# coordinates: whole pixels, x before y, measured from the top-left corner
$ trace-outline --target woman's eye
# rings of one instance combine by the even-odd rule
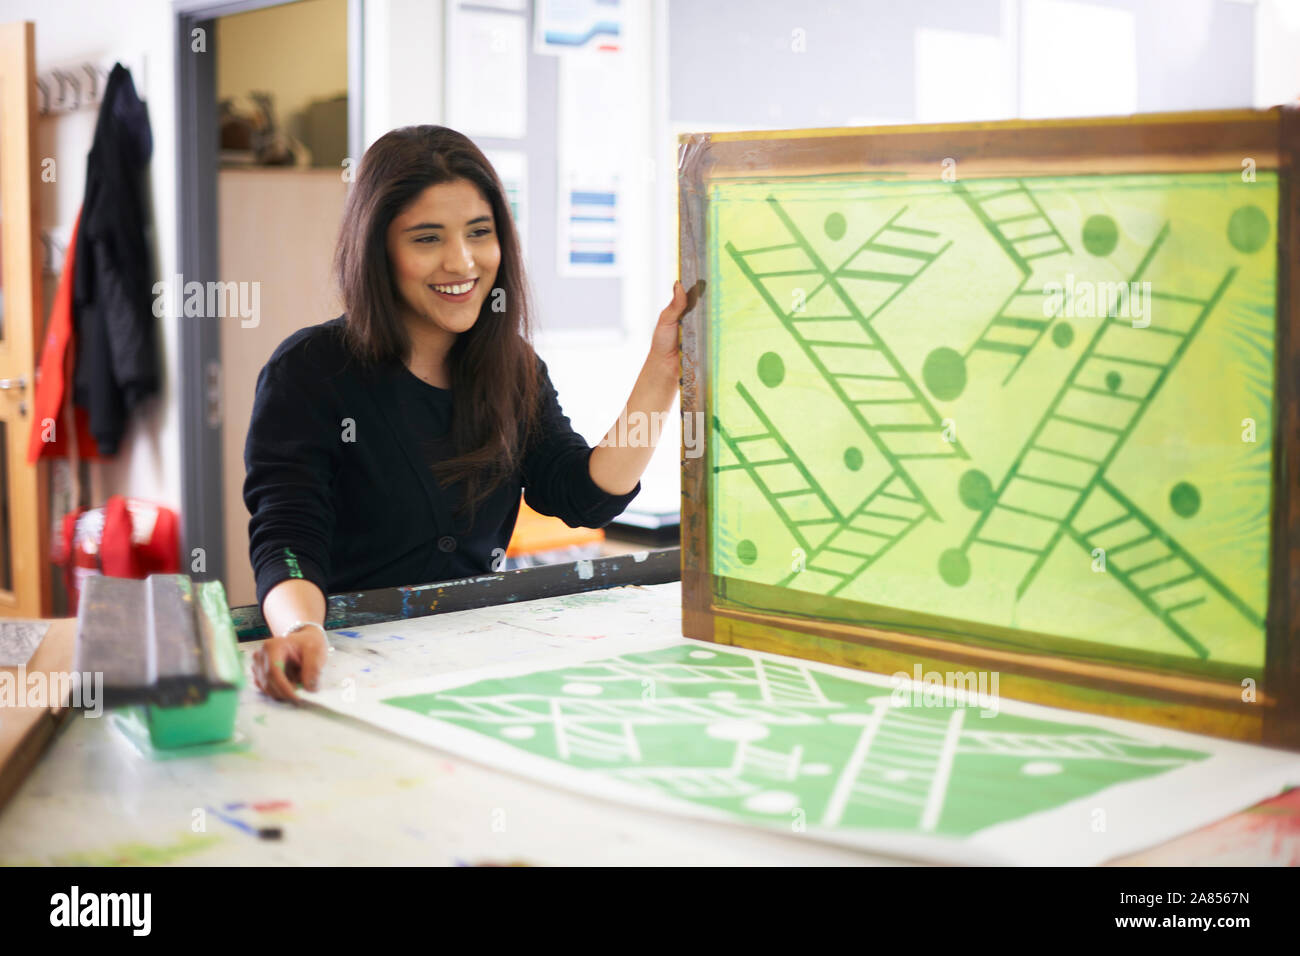
[[[491,234],[492,230],[488,228],[484,228],[476,231],[472,234],[475,238],[486,236]]]
[[[414,241],[421,243],[430,243],[438,241],[438,236],[425,236],[423,237],[419,237]]]

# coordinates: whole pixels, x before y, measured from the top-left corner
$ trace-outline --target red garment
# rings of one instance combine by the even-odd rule
[[[33,388],[33,414],[27,461],[32,465],[41,457],[68,457],[70,450],[64,412],[65,404],[71,401],[71,391],[67,385],[73,378],[73,363],[75,355],[75,325],[73,311],[73,297],[77,238],[80,216],[72,229],[62,273],[47,328],[47,332]],[[76,433],[73,437],[78,457],[88,460],[102,460],[98,447],[89,430],[88,416],[84,409],[74,406],[73,413]],[[44,440],[52,432],[53,440]]]
[[[61,539],[56,544],[55,563],[64,567],[70,614],[76,613],[82,580],[89,575],[102,574],[115,577],[142,579],[153,573],[179,573],[178,517],[172,509],[144,501],[114,494],[103,509],[78,509],[64,516]]]

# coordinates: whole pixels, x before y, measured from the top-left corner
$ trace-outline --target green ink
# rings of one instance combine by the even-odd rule
[[[959,397],[966,386],[966,368],[965,361],[960,353],[950,348],[943,347],[934,350],[927,356],[923,371],[923,377],[930,392],[941,400],[950,401]]]
[[[760,358],[757,370],[760,381],[769,388],[775,388],[783,381],[785,372],[784,364],[780,356],[774,352],[767,352]]]
[[[1170,499],[1170,507],[1179,517],[1188,518],[1193,516],[1199,511],[1201,503],[1200,493],[1194,484],[1186,482],[1180,482],[1171,490]]]
[[[1236,209],[1229,220],[1228,237],[1230,244],[1239,251],[1246,253],[1253,253],[1261,250],[1268,241],[1270,233],[1270,225],[1267,215],[1258,207],[1253,204]]]
[[[1115,221],[1111,217],[1103,215],[1094,215],[1086,221],[1083,228],[1082,237],[1084,248],[1094,256],[1102,257],[1110,255],[1117,246],[1119,233]]]
[[[1207,753],[1159,745],[1087,725],[1031,718],[938,700],[919,706],[900,705],[887,687],[821,673],[794,659],[772,660],[690,644],[506,678],[484,680],[447,691],[386,699],[382,703],[477,733],[522,751],[603,778],[787,830],[797,808],[810,828],[889,831],[961,837],[1095,794],[1111,786],[1158,776],[1206,758]]]
[[[781,611],[812,595],[911,615],[1009,646],[1045,635],[1128,660],[1159,660],[1196,674],[1211,666],[1262,667],[1269,576],[1277,233],[1262,210],[1277,205],[1278,176],[1268,171],[1248,185],[1232,174],[1132,174],[987,180],[942,185],[857,177],[715,183],[709,193],[710,354],[712,571],[722,579],[765,587],[763,609]],[[1258,443],[1240,441],[1241,407],[1256,409]],[[780,559],[798,547],[807,557],[798,571]],[[1113,291],[1122,282],[1147,293],[1122,300]],[[1105,574],[1092,570],[1098,550],[1106,553]]]

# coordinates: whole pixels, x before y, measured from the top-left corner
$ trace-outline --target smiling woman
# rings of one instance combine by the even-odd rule
[[[622,441],[616,426],[595,450],[571,428],[541,360],[530,345],[530,311],[519,243],[500,179],[475,144],[444,126],[395,129],[375,142],[364,156],[344,214],[335,261],[346,314],[296,332],[280,344],[260,374],[245,451],[244,500],[250,512],[250,554],[263,613],[273,635],[255,656],[254,677],[266,693],[293,699],[295,681],[314,687],[327,650],[323,629],[325,593],[430,582],[498,570],[519,511],[520,490],[531,507],[575,527],[603,527],[637,495],[655,440]],[[678,389],[678,321],[686,305],[686,293],[675,282],[672,300],[659,317],[648,356],[627,403],[615,418],[666,413]]]

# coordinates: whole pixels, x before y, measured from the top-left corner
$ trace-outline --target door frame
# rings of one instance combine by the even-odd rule
[[[52,613],[51,524],[49,517],[49,466],[44,456],[29,466],[27,458],[31,425],[36,412],[34,379],[44,327],[42,272],[39,255],[40,166],[36,152],[35,124],[36,116],[35,23],[29,19],[4,23],[0,36],[0,52],[9,64],[0,94],[0,111],[6,136],[0,160],[0,208],[3,212],[3,337],[0,348],[6,362],[5,375],[20,375],[17,397],[6,397],[8,428],[5,435],[7,499],[0,503],[6,510],[4,533],[8,535],[7,549],[12,588],[0,591],[0,616],[44,617]]]
[[[216,281],[219,277],[217,179],[216,18],[293,3],[297,0],[174,0],[174,30],[177,150],[177,266],[185,281]],[[181,503],[180,532],[181,570],[197,580],[217,580],[226,577],[227,553],[224,526],[220,323],[175,316],[179,331],[178,378],[181,442]],[[348,114],[349,155],[359,159],[363,138],[363,25],[365,0],[347,0]],[[204,29],[205,53],[191,52],[193,30]]]

